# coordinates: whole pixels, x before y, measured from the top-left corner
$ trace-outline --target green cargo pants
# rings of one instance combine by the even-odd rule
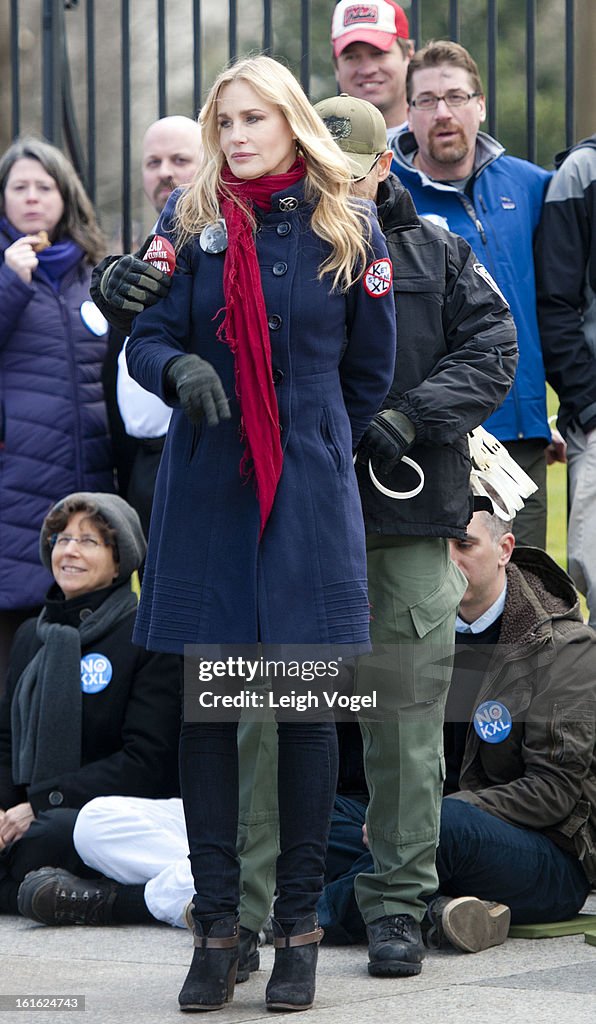
[[[279,828],[277,794],[277,726],[273,717],[268,721],[241,720],[238,730],[239,774],[239,809],[238,852],[241,862],[241,885],[240,924],[252,931],[260,931],[269,914],[275,889],[276,864],[279,848]]]
[[[390,708],[375,721],[364,710],[360,722],[363,740],[365,770],[370,797],[367,815],[367,834],[375,869],[374,874],[358,874],[355,883],[356,898],[363,918],[367,924],[385,915],[407,913],[422,921],[426,907],[422,897],[437,890],[435,855],[438,838],[444,765],[443,750],[443,719],[452,666],[456,609],[467,586],[464,576],[450,559],[447,539],[369,535],[367,539],[369,596],[371,607],[371,634],[374,645],[383,645],[381,677],[376,656],[362,658],[357,667],[356,693],[368,694],[389,677],[391,692]]]

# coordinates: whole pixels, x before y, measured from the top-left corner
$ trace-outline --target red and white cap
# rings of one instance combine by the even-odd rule
[[[347,46],[354,42],[364,42],[384,51],[388,51],[397,38],[409,39],[409,26],[407,17],[402,7],[392,0],[378,0],[372,3],[356,3],[351,0],[340,0],[334,10],[332,21],[331,36],[334,56],[338,57]]]

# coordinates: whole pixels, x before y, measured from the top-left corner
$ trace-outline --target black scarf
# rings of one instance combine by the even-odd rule
[[[128,582],[109,589],[108,596],[76,627],[62,622],[50,621],[47,606],[38,616],[36,631],[42,644],[17,681],[11,707],[12,751],[13,782],[17,785],[27,785],[81,768],[82,722],[81,661],[82,648],[102,638],[127,614],[136,607],[137,599]],[[93,607],[92,594],[88,596]]]

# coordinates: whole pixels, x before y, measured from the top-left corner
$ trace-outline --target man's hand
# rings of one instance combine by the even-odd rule
[[[35,816],[29,802],[16,805],[1,814],[0,821],[0,848],[3,848],[11,842],[13,842],[20,838],[28,829]]]
[[[563,463],[567,463],[567,444],[557,428],[551,430],[551,442],[546,446],[545,451],[546,462],[547,466],[558,462]]]
[[[205,414],[209,426],[216,426],[220,421],[230,419],[229,404],[220,379],[212,365],[194,353],[172,359],[166,368],[165,375],[165,387],[176,393],[181,406],[191,422],[198,423]]]
[[[404,414],[395,410],[388,409],[377,413],[369,425],[359,445],[357,456],[359,462],[367,464],[369,459],[379,464],[379,468],[385,473],[391,472],[414,443],[416,436],[416,431],[410,419]]]

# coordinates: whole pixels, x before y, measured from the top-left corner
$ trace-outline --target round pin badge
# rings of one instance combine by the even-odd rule
[[[473,721],[475,731],[483,741],[493,744],[503,742],[510,733],[512,726],[511,714],[505,705],[497,701],[487,701],[480,704],[475,710]]]
[[[142,259],[147,262],[151,263],[156,268],[169,276],[173,276],[176,266],[176,258],[175,251],[171,243],[165,237],[158,235],[154,235]]]
[[[364,288],[368,295],[375,298],[384,297],[390,290],[392,285],[393,275],[393,269],[390,260],[386,258],[382,258],[371,263],[367,268],[364,275]]]
[[[109,684],[112,677],[112,665],[108,658],[104,655],[99,653],[91,653],[81,658],[81,689],[84,694],[93,694],[103,691]]]
[[[80,311],[81,319],[89,331],[98,337],[107,334],[109,326],[108,322],[94,302],[90,300],[85,300],[80,307]]]
[[[228,246],[228,240],[227,227],[224,219],[221,218],[216,221],[205,226],[199,238],[199,243],[202,250],[209,254],[218,254],[224,251]]]

